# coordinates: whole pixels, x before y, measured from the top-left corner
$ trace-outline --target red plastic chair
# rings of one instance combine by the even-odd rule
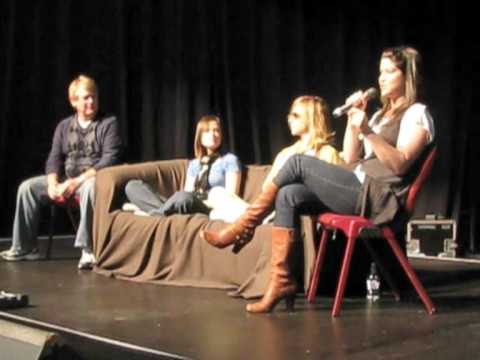
[[[319,280],[319,276],[325,256],[327,243],[331,232],[339,230],[346,235],[347,242],[334,302],[332,312],[332,316],[336,316],[340,314],[344,294],[349,272],[350,264],[357,238],[363,235],[368,235],[368,231],[373,231],[377,234],[383,235],[420,298],[425,306],[427,313],[431,315],[435,312],[435,308],[426,291],[408,261],[406,256],[398,244],[394,234],[389,226],[376,227],[371,221],[366,218],[359,216],[352,216],[340,215],[332,213],[324,213],[319,216],[317,220],[323,229],[311,282],[307,297],[310,304],[314,301],[316,294]],[[409,215],[413,212],[414,206],[418,193],[431,171],[432,166],[437,154],[437,150],[434,146],[423,163],[419,173],[410,187],[407,197],[405,208]],[[397,300],[400,298],[392,280],[387,276],[385,279],[392,289]],[[379,270],[383,269],[380,262],[373,257],[374,261],[379,265]]]
[[[49,234],[45,258],[50,259],[53,240],[54,226],[55,228],[56,212],[58,207],[61,207],[65,209],[67,213],[71,223],[76,233],[78,229],[78,223],[74,216],[73,211],[79,208],[80,200],[79,196],[76,195],[66,199],[62,197],[56,200],[52,200],[50,203],[50,213],[49,230]]]

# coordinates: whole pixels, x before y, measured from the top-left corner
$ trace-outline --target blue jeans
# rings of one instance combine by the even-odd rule
[[[179,191],[175,193],[169,198],[167,199],[161,196],[146,183],[141,180],[130,180],[125,187],[125,192],[128,200],[137,206],[142,210],[152,215],[161,216],[166,216],[174,214],[187,214],[200,213],[209,214],[210,210],[207,206],[192,193],[184,191]]]
[[[358,198],[362,189],[362,185],[354,173],[342,167],[330,164],[311,156],[301,155],[293,155],[284,165],[274,179],[274,183],[280,188],[276,198],[275,207],[276,214],[274,224],[281,227],[294,228],[299,227],[299,215],[304,214],[318,214],[319,212],[330,211],[342,214],[355,214]]]
[[[37,246],[37,238],[38,228],[41,212],[41,208],[50,202],[47,191],[47,176],[38,176],[23,181],[19,187],[17,193],[15,216],[13,225],[12,244],[12,248],[19,251],[30,251]],[[94,192],[95,186],[95,178],[90,178],[83,183],[75,192],[80,198],[80,220],[75,240],[74,246],[82,248],[91,248],[92,244],[91,233],[93,217]]]

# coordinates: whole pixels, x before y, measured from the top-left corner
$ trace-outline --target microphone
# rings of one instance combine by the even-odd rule
[[[333,113],[332,113],[335,118],[338,118],[347,113],[354,105],[353,103],[348,103],[350,104],[345,104],[341,106],[334,109]],[[377,89],[372,87],[372,88],[367,89],[364,93],[362,97],[362,100],[367,101],[378,97],[378,91]]]

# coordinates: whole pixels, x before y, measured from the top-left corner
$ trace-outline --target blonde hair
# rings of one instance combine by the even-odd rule
[[[390,59],[401,72],[404,76],[405,82],[405,101],[399,108],[394,110],[393,117],[400,116],[409,107],[417,101],[419,90],[421,83],[420,67],[421,63],[421,57],[417,50],[411,47],[401,46],[398,47],[390,48],[383,51],[381,57]],[[382,106],[382,115],[390,109],[391,103],[382,97],[383,108]]]
[[[197,124],[194,142],[194,152],[195,158],[200,159],[207,154],[207,150],[202,144],[202,135],[208,128],[210,122],[216,122],[220,130],[221,137],[223,142],[223,132],[220,120],[218,116],[212,115],[205,115],[200,118]]]
[[[74,103],[77,99],[77,93],[79,88],[82,87],[88,91],[92,93],[97,94],[97,86],[94,80],[91,78],[85,75],[81,74],[71,82],[68,88],[68,92],[69,100],[72,106],[74,106]]]
[[[291,110],[295,105],[300,104],[305,110],[304,114],[306,118],[310,142],[306,145],[310,149],[314,149],[318,150],[319,147],[325,144],[332,144],[336,133],[332,131],[329,107],[324,99],[317,96],[306,95],[298,97],[294,100],[291,106]]]

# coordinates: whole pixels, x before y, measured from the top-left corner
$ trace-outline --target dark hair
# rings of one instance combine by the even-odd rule
[[[219,116],[213,115],[206,115],[201,117],[197,124],[194,142],[194,152],[195,158],[200,159],[207,154],[207,151],[201,142],[203,132],[208,129],[208,123],[213,121],[216,122],[220,129],[221,139],[223,143],[223,132]]]
[[[405,80],[405,95],[406,101],[403,105],[394,111],[394,116],[398,115],[403,112],[414,103],[417,101],[422,81],[420,72],[421,62],[421,57],[417,50],[411,47],[405,46],[399,46],[386,49],[382,52],[381,58],[387,58],[391,60],[400,71],[404,74]],[[390,104],[382,99],[383,105],[382,113],[385,113],[389,108]]]

